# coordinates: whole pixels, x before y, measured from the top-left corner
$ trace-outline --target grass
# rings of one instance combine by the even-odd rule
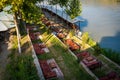
[[[25,48],[24,51],[23,49],[21,54],[18,54],[18,49],[17,51],[18,47],[16,34],[15,34],[13,35],[12,36],[11,45],[12,43],[11,53],[8,57],[9,61],[9,64],[7,64],[5,75],[4,79],[2,80],[39,80],[39,78],[37,72],[37,71],[33,62],[33,59],[31,53],[31,46],[29,44],[29,40],[27,35],[23,37],[22,36],[21,43],[21,47],[22,49]]]
[[[120,70],[117,66],[116,68],[116,65],[115,65],[104,58],[103,55],[102,57],[100,54],[98,58],[106,64],[113,70],[119,73],[120,75]]]
[[[47,54],[37,55],[38,59],[45,60],[53,58],[53,55],[50,53],[45,53]]]
[[[91,71],[98,77],[100,77],[105,75],[109,72],[111,71],[115,71],[119,73],[117,74],[120,74],[120,70],[117,66],[116,68],[116,65],[115,65],[106,59],[102,56],[98,54],[95,54],[94,50],[89,46],[87,44],[85,50],[86,50],[91,53],[93,54],[91,55],[93,55],[101,61],[103,62],[103,63],[102,67]],[[72,37],[72,39],[76,42],[80,42],[77,44],[82,44],[81,40],[75,37]],[[83,48],[83,50],[84,50],[84,49]]]
[[[39,43],[43,42],[39,39],[35,40],[32,41],[33,45],[35,43]]]
[[[93,69],[94,74],[98,77],[101,77],[105,75],[107,70],[105,69],[107,68],[102,67],[104,68],[98,68],[94,70]]]
[[[78,63],[75,62],[77,62],[71,54],[70,56],[70,53],[68,51],[66,46],[63,46],[61,42],[55,38],[50,34],[49,35],[46,31],[44,34],[43,32],[43,41],[45,41],[47,45],[48,45],[51,52],[51,54],[52,54],[54,55],[50,57],[53,57],[55,59],[62,70],[63,74],[64,72],[65,78],[67,80],[71,80],[71,79],[75,80],[74,79],[76,80],[77,78],[83,80],[85,80],[85,77],[87,77],[84,71],[85,71],[80,64],[78,67]],[[119,73],[120,73],[120,69],[118,68],[113,64],[107,60],[103,57],[99,55],[96,55],[93,48],[88,45],[87,45],[83,48],[81,49],[83,50],[79,50],[74,53],[79,53],[77,52],[86,50],[91,53],[93,54],[91,55],[97,56],[95,57],[102,61],[103,64],[102,67],[91,71],[98,77],[101,77],[107,74],[108,72],[113,71],[113,70],[118,72]],[[82,46],[82,41],[79,39],[75,37],[72,37],[73,40]],[[81,72],[80,74],[79,71]],[[79,77],[82,76],[81,78]],[[81,71],[79,70],[83,70]],[[76,69],[77,68],[79,69]],[[67,73],[68,72],[70,73]],[[82,75],[83,74],[85,75]],[[74,75],[76,76],[73,76]]]
[[[63,45],[58,39],[51,35],[44,33],[43,36],[43,41],[42,39],[43,43],[45,41],[48,46],[48,47],[50,50],[50,54],[48,54],[37,56],[41,59],[45,59],[54,58],[57,63],[62,71],[64,75],[65,80],[76,80],[80,79],[82,80],[86,80],[90,79],[88,80],[93,80],[93,79],[84,69],[79,63],[77,63],[76,59],[71,55],[66,46]]]
[[[37,71],[34,64],[33,63],[33,59],[31,55],[27,55],[23,54],[19,55],[15,53],[11,54],[11,57],[9,57],[10,59],[10,60],[9,64],[8,64],[6,69],[7,73],[6,75],[10,75],[5,79],[8,80],[34,80],[32,79],[36,80],[39,80],[39,78],[37,74]]]

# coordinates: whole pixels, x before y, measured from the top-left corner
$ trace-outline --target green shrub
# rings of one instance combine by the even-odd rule
[[[104,50],[103,54],[110,59],[115,62],[119,64],[120,66],[120,53],[114,51],[110,49],[104,49]]]
[[[97,42],[95,46],[93,46],[93,47],[95,51],[96,54],[101,54],[102,53],[102,49],[98,43]]]
[[[88,32],[84,32],[81,37],[82,41],[82,47],[84,48],[87,42],[88,42],[89,36]]]
[[[84,32],[81,37],[82,37],[82,41],[86,43],[88,42],[89,36],[88,32]]]
[[[21,35],[26,35],[27,33],[27,31],[25,27],[26,27],[24,24],[24,20],[23,22],[20,18],[19,22],[20,20],[19,27],[19,31]]]
[[[8,64],[6,69],[7,73],[8,76],[6,80],[39,80],[39,78],[37,74],[37,71],[33,62],[33,59],[31,55],[27,56],[29,55],[25,55],[21,54],[21,55],[12,54],[10,57],[10,63]]]
[[[75,31],[74,30],[70,30],[68,35],[69,35],[70,38],[74,36],[75,35]]]
[[[91,38],[89,38],[87,43],[89,44],[87,45],[94,46],[96,45],[96,42]]]

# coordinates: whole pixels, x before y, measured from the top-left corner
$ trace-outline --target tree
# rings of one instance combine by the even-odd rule
[[[69,0],[69,3],[66,5],[69,5],[65,7],[67,8],[65,9],[67,14],[72,18],[70,19],[73,19],[78,16],[79,16],[82,10],[81,9],[81,4],[80,0]]]
[[[27,0],[24,2],[21,10],[22,10],[22,19],[28,23],[37,23],[38,24],[42,23],[40,22],[40,17],[42,17],[42,12],[41,11],[41,9],[38,6],[35,5],[36,4],[36,2],[32,2],[31,0],[30,1],[29,0]],[[37,1],[37,0],[36,0]],[[31,2],[30,2],[31,1]]]
[[[69,1],[70,0],[59,0],[59,4],[62,8],[62,18],[63,16],[63,12],[64,12],[63,8],[66,7],[67,7],[67,5]]]
[[[49,4],[52,5],[56,5],[56,15],[57,13],[57,5],[59,4],[59,0],[49,0]],[[56,22],[57,20],[57,15],[56,17]]]
[[[0,5],[0,9],[5,7],[9,5],[11,6],[11,9],[7,12],[11,12],[14,16],[14,21],[16,26],[16,30],[18,41],[19,54],[20,52],[21,54],[20,41],[20,36],[18,26],[19,23],[18,18],[19,18],[29,23],[35,23],[39,21],[41,20],[39,20],[41,16],[41,12],[39,8],[38,10],[38,8],[35,4],[38,2],[36,1],[43,1],[41,0],[1,0]]]

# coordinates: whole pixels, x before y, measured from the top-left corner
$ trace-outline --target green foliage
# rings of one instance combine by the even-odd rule
[[[40,0],[2,0],[2,2],[0,2],[0,9],[5,7],[9,5],[11,6],[11,9],[7,11],[10,12],[11,12],[15,14],[16,13],[17,13],[16,17],[17,15],[17,19],[18,17],[25,21],[29,23],[40,23],[40,18],[42,14],[40,8],[39,8],[35,5],[37,2],[38,1],[42,1]]]
[[[96,44],[93,48],[95,49],[95,53],[97,54],[101,54],[102,52],[102,50],[99,44],[97,42]]]
[[[67,6],[67,3],[70,1],[68,0],[59,0],[59,5],[62,7]]]
[[[74,30],[70,30],[68,35],[70,38],[74,36],[75,35],[75,31]]]
[[[96,42],[91,38],[89,38],[87,43],[91,46],[91,47],[96,45]]]
[[[38,59],[43,60],[47,60],[53,58],[53,55],[50,53],[46,53],[48,54],[37,55]]]
[[[120,66],[120,53],[114,51],[110,49],[104,49],[104,52],[102,52],[104,55],[113,61],[119,64]]]
[[[66,6],[68,5],[66,4],[70,1],[68,0],[47,0],[50,2],[48,3],[54,5],[59,4],[61,7]]]
[[[58,4],[59,2],[59,0],[48,0],[49,4],[54,5]]]
[[[20,34],[22,35],[26,35],[27,33],[27,31],[25,27],[27,26],[24,26],[24,24],[22,20],[20,20],[19,26]]]
[[[33,59],[31,55],[27,56],[29,55],[21,54],[21,56],[20,56],[16,54],[10,54],[12,55],[8,58],[10,58],[10,62],[7,66],[6,72],[7,71],[6,75],[8,75],[7,79],[8,77],[8,79],[5,80],[39,80],[39,78],[37,74],[37,71],[34,64],[33,63]]]
[[[4,8],[7,4],[6,4],[8,0],[0,0],[0,10]]]
[[[41,16],[42,18],[42,14],[40,8],[35,5],[35,4],[31,2],[31,3],[26,1],[23,5],[22,10],[22,19],[26,21],[28,23],[35,23],[40,24],[41,23],[40,18]]]
[[[82,47],[85,48],[85,46],[88,41],[89,37],[88,32],[84,32],[81,37],[82,41]]]
[[[61,7],[65,7],[66,9],[65,10],[66,12],[72,19],[80,15],[81,11],[82,11],[81,7],[81,3],[80,0],[50,0],[48,1],[50,5],[57,5],[57,4],[61,6]]]
[[[67,4],[68,6],[67,5],[65,10],[67,14],[72,18],[70,19],[73,19],[78,16],[79,16],[82,10],[81,9],[81,4],[80,0],[69,0],[69,3]]]
[[[106,69],[102,69],[98,68],[94,70],[93,69],[93,73],[98,77],[101,77],[106,75]]]
[[[87,43],[89,38],[89,36],[88,32],[84,32],[81,37],[83,42]]]

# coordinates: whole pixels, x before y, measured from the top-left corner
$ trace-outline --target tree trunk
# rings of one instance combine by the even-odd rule
[[[21,25],[21,22],[24,28],[23,30],[25,30],[25,35],[27,33],[26,24],[25,20],[24,22],[22,18],[22,14],[19,10],[19,14],[20,20],[19,20]],[[21,34],[20,37],[21,39]]]
[[[16,29],[17,36],[18,44],[18,52],[21,53],[20,40],[20,36],[18,28],[18,22],[17,13],[15,13],[14,16],[14,21]]]

